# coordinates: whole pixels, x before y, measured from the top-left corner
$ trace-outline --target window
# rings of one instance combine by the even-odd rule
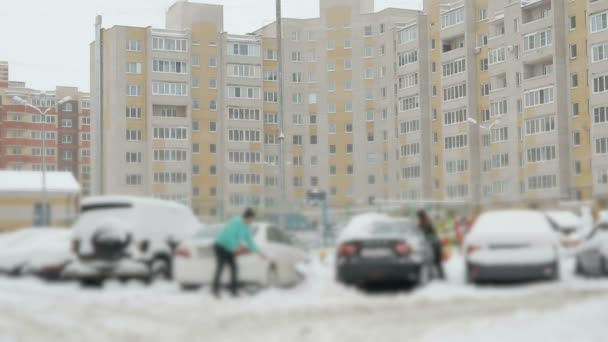
[[[162,73],[172,73],[183,74],[187,73],[187,69],[186,62],[181,61],[171,60],[153,59],[153,72]]]
[[[415,120],[404,121],[400,123],[400,134],[406,134],[419,131],[420,129],[420,121],[417,119],[413,119]]]
[[[451,86],[443,89],[443,101],[445,102],[454,100],[460,98],[466,97],[466,84],[458,84],[460,85]]]
[[[553,102],[553,89],[551,86],[550,88],[546,88],[531,90],[525,92],[525,107],[528,108],[546,104]]]
[[[336,145],[329,145],[329,153],[332,154],[336,154]]]
[[[505,50],[504,46],[500,48],[492,49],[489,50],[489,65],[492,65],[504,62],[506,57]]]
[[[140,119],[142,111],[141,108],[126,107],[126,118],[131,119]]]
[[[187,174],[182,172],[154,172],[154,184],[187,184],[188,180]]]
[[[572,30],[576,29],[577,24],[576,23],[576,16],[569,16],[569,29]]]
[[[126,67],[126,73],[131,74],[141,74],[142,72],[142,67],[141,63],[131,62],[127,62]]]
[[[215,144],[210,144],[209,147],[209,153],[215,154],[216,152],[217,154],[217,145]]]
[[[133,164],[142,163],[143,157],[141,152],[126,152],[126,162],[130,164]]]
[[[81,140],[84,141],[91,141],[91,133],[85,132],[83,133],[81,133]]]
[[[71,128],[73,125],[73,123],[71,119],[61,119],[60,123],[60,127],[63,128]]]
[[[446,188],[446,194],[449,199],[462,198],[464,198],[468,196],[468,184],[458,184],[456,185],[448,185]]]
[[[348,39],[344,41],[344,49],[351,49],[352,47],[352,41],[349,39]]]
[[[571,112],[573,116],[578,116],[580,113],[579,107],[579,103],[572,103],[572,107]]]
[[[443,113],[444,121],[444,125],[451,125],[467,121],[467,111],[465,107],[461,109],[449,111]]]
[[[575,44],[570,44],[570,50],[569,48],[570,54],[570,58],[573,59],[577,57],[577,45]]]
[[[527,153],[527,163],[538,163],[555,160],[556,158],[556,146],[543,146],[541,147],[528,148]]]
[[[412,73],[404,75],[399,77],[398,82],[398,88],[401,89],[405,89],[417,86],[419,79],[417,71],[416,73]]]
[[[400,104],[399,111],[403,112],[406,111],[413,110],[419,108],[419,96],[417,95],[413,95],[415,96],[411,96],[399,99]]]
[[[605,43],[600,43],[592,46],[591,50],[592,56],[592,62],[594,63],[603,61],[608,60],[608,42],[603,42]]]
[[[137,40],[128,40],[126,50],[129,51],[133,52],[137,52],[141,51],[141,41]]]
[[[441,29],[444,29],[464,22],[464,7],[461,7],[457,9],[444,14],[441,17]]]
[[[254,99],[261,99],[261,88],[259,87],[232,86],[231,86],[228,86],[228,97],[231,98]]]
[[[508,129],[507,127],[503,127],[501,128],[496,128],[491,130],[491,142],[492,144],[497,143],[508,141]]]
[[[445,63],[443,65],[442,70],[443,68],[442,77],[447,77],[465,72],[466,70],[466,62],[464,58],[461,58],[456,60]]]
[[[142,94],[142,90],[140,85],[128,85],[127,88],[127,96],[141,96]]]
[[[371,37],[373,33],[373,29],[371,25],[368,25],[364,27],[364,36],[369,37],[370,35]]]
[[[260,45],[256,44],[248,43],[228,43],[227,51],[228,55],[235,56],[239,56],[260,57],[261,52]]]
[[[312,50],[308,52],[308,61],[311,62],[316,62],[317,58],[316,56],[316,52],[313,50]]]
[[[468,137],[465,133],[460,135],[445,137],[444,140],[444,146],[445,150],[457,149],[467,147],[468,145]]]
[[[464,159],[465,160],[457,160],[447,161],[446,164],[446,171],[448,174],[452,174],[466,172],[468,171],[468,160]]]
[[[153,42],[152,46],[153,50],[162,51],[184,52],[188,51],[188,47],[187,40],[183,39],[163,37],[153,37]]]
[[[301,52],[297,51],[293,51],[291,54],[291,61],[297,63],[302,62],[302,57]]]
[[[581,142],[581,133],[579,132],[573,132],[573,145],[576,146],[580,146]]]
[[[130,129],[126,130],[126,140],[129,141],[141,141],[142,137],[142,135],[141,130],[128,130]],[[70,139],[71,141],[71,136]]]
[[[548,116],[532,119],[526,120],[525,123],[526,135],[532,135],[550,132],[556,130],[555,120],[555,116]]]
[[[327,43],[327,50],[334,50],[335,48],[335,40],[328,40]]]
[[[293,31],[291,34],[291,40],[294,41],[300,41],[300,31]]]
[[[162,140],[188,140],[188,129],[184,127],[153,127],[153,139]]]
[[[481,8],[479,11],[479,21],[487,20],[488,19],[487,8]]]
[[[328,61],[327,64],[327,71],[332,72],[330,71],[335,71],[336,69],[336,62],[334,61]]]
[[[91,123],[91,118],[89,117],[82,117],[81,120],[82,125],[90,125]]]
[[[480,65],[480,70],[483,71],[487,71],[489,67],[489,60],[486,58],[482,59],[481,58]]]
[[[538,32],[532,33],[524,36],[524,51],[528,51],[548,46],[552,45],[552,31],[550,28],[549,30]]]
[[[373,57],[373,47],[365,47],[364,50],[364,56],[365,58],[369,58]]]
[[[142,176],[138,174],[130,174],[126,175],[126,184],[129,185],[141,185],[142,183]]]
[[[228,140],[235,142],[260,142],[261,136],[260,131],[256,130],[245,130],[233,129],[228,131]]]
[[[595,153],[598,154],[608,154],[608,138],[599,138],[595,140],[596,144]]]
[[[257,65],[237,64],[228,64],[227,69],[228,75],[229,77],[246,78],[260,78],[261,72],[261,67]]]
[[[557,175],[541,175],[539,176],[532,176],[528,177],[528,191],[536,191],[543,190],[552,189],[557,187]]]
[[[266,49],[264,53],[264,59],[267,60],[276,60],[277,56],[276,55],[276,51],[271,49]]]
[[[153,87],[152,91],[154,95],[160,95],[181,96],[188,96],[188,86],[186,83],[176,82],[169,82],[153,81]]]
[[[590,15],[590,25],[591,33],[596,33],[608,29],[608,12],[601,12],[603,13],[598,13]]]
[[[578,74],[574,73],[576,74],[571,74],[571,87],[574,88],[578,87]]]
[[[258,109],[246,108],[242,108],[228,107],[228,119],[231,120],[260,121],[260,110]]]
[[[414,50],[410,51],[401,53],[398,54],[398,66],[401,67],[410,64],[418,62],[418,50]]]
[[[601,76],[594,78],[593,83],[593,92],[596,93],[602,93],[608,91],[608,75],[603,75],[605,76]]]
[[[278,124],[279,122],[279,120],[278,113],[270,112],[266,112],[268,113],[264,113],[264,123],[269,124]]]
[[[208,62],[208,66],[212,68],[216,68],[217,66],[217,58],[215,57],[210,57]]]
[[[264,101],[267,102],[275,103],[278,102],[278,92],[264,92]]]
[[[403,145],[400,148],[400,156],[403,157],[407,157],[417,155],[421,154],[420,153],[420,143],[416,142],[417,143],[411,143]]]

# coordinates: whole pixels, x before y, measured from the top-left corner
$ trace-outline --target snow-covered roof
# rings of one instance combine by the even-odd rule
[[[20,192],[24,193],[31,192],[40,192],[42,188],[42,172],[32,171],[0,171],[0,193],[15,192]],[[67,193],[78,193],[81,189],[79,184],[70,172],[46,172],[46,187],[48,192]]]

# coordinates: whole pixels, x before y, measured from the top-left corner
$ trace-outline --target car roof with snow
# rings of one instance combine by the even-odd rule
[[[582,227],[583,222],[581,217],[569,211],[559,211],[546,211],[545,213],[550,220],[556,224],[558,228],[562,229],[569,228],[567,229],[575,228],[577,229]]]
[[[96,197],[90,197],[84,198],[81,202],[81,207],[92,206],[96,205],[119,204],[127,204],[133,206],[157,206],[161,205],[166,207],[185,208],[185,206],[173,201],[169,201],[153,198],[142,197],[128,196],[100,196]]]
[[[369,238],[371,230],[369,228],[375,224],[385,222],[387,223],[393,221],[394,219],[385,214],[375,213],[367,213],[369,214],[364,214],[353,217],[349,222],[344,228],[340,234],[338,238],[338,242],[342,242],[354,239]]]
[[[520,233],[524,234],[534,232],[544,232],[553,233],[552,228],[546,216],[541,212],[529,210],[505,210],[503,211],[493,211],[482,214],[477,220],[472,228],[471,235],[482,233],[494,233],[498,234],[509,233]]]

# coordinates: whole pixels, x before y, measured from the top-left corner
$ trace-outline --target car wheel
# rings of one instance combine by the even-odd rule
[[[191,292],[200,290],[201,286],[202,285],[188,284],[180,284],[180,289],[185,292]]]
[[[271,265],[268,270],[267,275],[267,287],[271,288],[275,288],[279,286],[279,278],[276,266],[275,265]]]
[[[154,279],[161,279],[170,280],[172,276],[171,263],[166,256],[158,256],[153,259],[150,265],[150,270],[151,274]]]
[[[80,282],[81,287],[86,288],[102,288],[104,284],[104,279],[98,278],[84,278],[86,279],[81,279]]]

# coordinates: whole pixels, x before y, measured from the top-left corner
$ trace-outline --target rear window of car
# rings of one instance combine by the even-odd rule
[[[414,235],[419,233],[419,229],[413,222],[407,221],[396,221],[394,222],[388,222],[378,223],[373,226],[370,234],[375,237],[397,237],[410,235]]]

